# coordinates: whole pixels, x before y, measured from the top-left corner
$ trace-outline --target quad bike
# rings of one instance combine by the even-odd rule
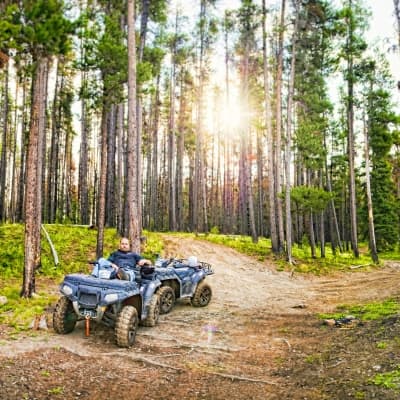
[[[93,275],[75,274],[66,275],[60,286],[60,291],[62,295],[58,301],[53,314],[53,325],[56,332],[62,334],[72,332],[78,320],[85,320],[85,333],[89,336],[90,322],[93,320],[114,328],[116,342],[119,347],[130,347],[134,344],[137,328],[139,323],[144,326],[155,326],[158,320],[160,309],[160,297],[156,292],[161,283],[155,276],[140,283],[136,282],[134,276],[129,280],[110,279],[111,273],[110,269],[106,267],[101,267],[95,262],[95,266]]]
[[[208,305],[212,297],[212,290],[209,284],[205,280],[207,276],[214,273],[210,264],[203,262],[198,262],[196,257],[192,256],[187,259],[178,259],[174,258],[168,259],[164,259],[158,258],[155,263],[155,268],[154,272],[156,279],[161,282],[161,286],[157,289],[157,293],[160,299],[160,313],[163,314],[170,312],[176,300],[182,298],[190,298],[192,305],[196,307],[203,307]]]

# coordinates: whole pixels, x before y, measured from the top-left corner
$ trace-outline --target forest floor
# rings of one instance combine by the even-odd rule
[[[379,343],[395,343],[400,348],[400,318],[394,317],[383,320],[352,324],[340,327],[324,325],[317,313],[333,312],[338,304],[357,304],[399,296],[400,272],[398,264],[390,263],[385,267],[371,272],[355,272],[326,277],[306,277],[277,271],[273,262],[259,262],[228,248],[202,241],[168,236],[166,246],[170,256],[186,257],[193,255],[212,264],[216,273],[207,278],[213,289],[213,299],[206,308],[193,308],[187,301],[178,301],[171,313],[161,316],[158,326],[151,328],[140,327],[133,348],[121,349],[115,346],[112,329],[92,323],[90,337],[85,337],[83,324],[79,322],[73,333],[64,336],[55,334],[51,329],[26,332],[12,339],[4,326],[0,328],[0,399],[149,399],[291,399],[399,399],[399,391],[372,384],[369,380],[380,372],[391,371],[400,365],[400,351],[393,351],[393,346],[384,346]]]

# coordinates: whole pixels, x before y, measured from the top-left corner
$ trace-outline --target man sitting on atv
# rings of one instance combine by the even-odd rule
[[[101,257],[98,262],[100,267],[106,267],[111,266],[113,269],[110,278],[117,278],[125,280],[130,280],[129,274],[123,269],[126,268],[128,269],[133,268],[137,265],[141,267],[145,265],[151,264],[151,261],[143,258],[137,253],[130,251],[130,243],[128,238],[122,237],[119,243],[119,248],[110,255],[107,260]]]

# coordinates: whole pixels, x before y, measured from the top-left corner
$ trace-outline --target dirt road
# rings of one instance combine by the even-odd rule
[[[169,236],[166,239],[167,256],[187,257],[193,255],[212,264],[215,274],[207,278],[213,289],[213,299],[207,308],[193,308],[187,301],[178,302],[172,312],[162,316],[157,327],[139,329],[135,346],[130,349],[120,349],[114,344],[113,330],[93,324],[90,338],[84,337],[84,326],[80,322],[73,333],[63,336],[43,331],[13,341],[7,340],[0,341],[0,399],[107,399],[112,397],[116,399],[248,399],[310,399],[333,398],[319,389],[299,384],[295,376],[290,376],[301,352],[308,346],[316,346],[320,338],[312,333],[320,328],[320,323],[314,316],[317,311],[329,312],[338,304],[383,298],[398,294],[400,275],[396,265],[371,273],[356,273],[328,278],[307,278],[276,271],[273,264],[258,262],[233,250],[206,242]]]

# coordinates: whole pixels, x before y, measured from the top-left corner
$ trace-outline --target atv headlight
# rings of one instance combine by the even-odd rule
[[[62,290],[62,291],[66,296],[70,296],[73,292],[73,290],[70,286],[66,285],[63,285]]]
[[[104,298],[104,300],[108,303],[114,302],[118,300],[118,294],[116,293],[112,293],[110,294],[106,294]]]

